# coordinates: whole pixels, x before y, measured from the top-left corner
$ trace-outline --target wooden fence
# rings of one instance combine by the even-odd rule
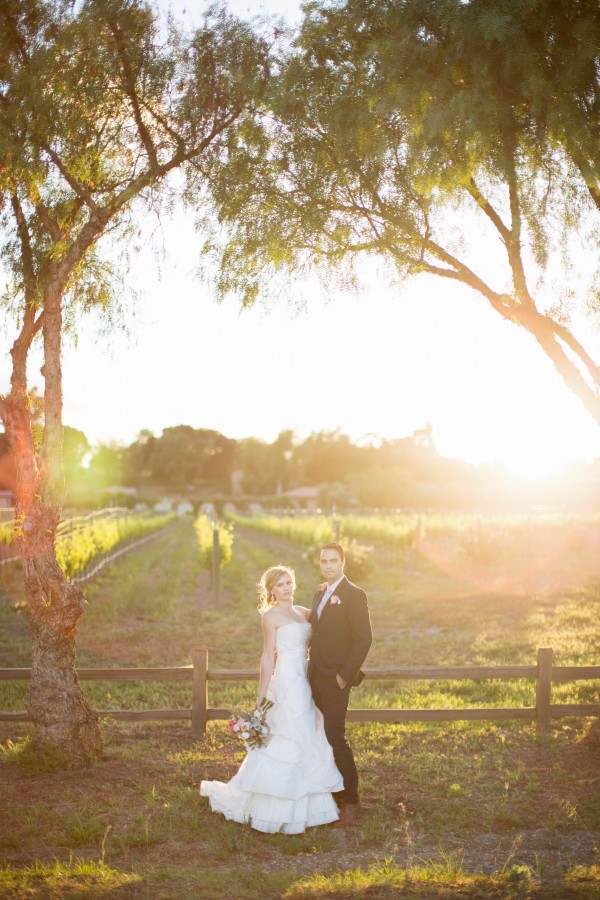
[[[368,679],[393,681],[410,680],[465,680],[528,679],[536,681],[536,705],[532,707],[507,707],[416,709],[349,709],[347,721],[385,723],[480,720],[497,720],[518,719],[535,720],[538,732],[542,734],[548,731],[551,719],[566,716],[600,716],[600,704],[552,704],[551,699],[551,684],[576,680],[600,679],[600,666],[554,666],[554,651],[548,647],[537,650],[537,665],[461,666],[416,666],[370,669],[364,670]],[[124,710],[97,710],[98,714],[117,720],[147,721],[156,720],[191,720],[192,736],[197,739],[205,734],[208,721],[229,720],[230,710],[209,707],[208,681],[241,681],[258,680],[258,672],[254,670],[209,669],[207,649],[193,650],[191,666],[162,668],[138,668],[78,669],[79,680],[104,681],[192,681],[191,708],[128,711]],[[28,668],[0,669],[0,680],[28,679],[32,670]],[[0,721],[30,721],[27,712],[0,712]]]

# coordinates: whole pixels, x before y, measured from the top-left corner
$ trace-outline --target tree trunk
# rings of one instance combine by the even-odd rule
[[[18,525],[18,542],[24,566],[24,585],[27,598],[32,638],[32,672],[27,698],[27,709],[34,723],[36,747],[57,752],[68,766],[85,765],[102,755],[102,743],[96,715],[91,711],[79,684],[75,668],[75,640],[77,623],[85,608],[82,590],[70,583],[60,568],[55,554],[55,536],[62,509],[61,473],[62,469],[62,434],[61,411],[62,402],[60,352],[61,317],[59,301],[54,307],[45,308],[45,355],[44,372],[46,383],[44,418],[44,445],[42,455],[37,457],[32,434],[32,421],[25,381],[25,367],[28,345],[16,343],[13,349],[13,369],[12,390],[3,407],[3,416],[16,468],[16,518]]]
[[[96,714],[91,710],[80,686],[75,668],[75,623],[83,611],[84,601],[81,591],[66,581],[54,557],[47,554],[44,559],[36,560],[35,565],[29,564],[25,580],[27,595],[29,601],[32,644],[32,668],[26,707],[34,722],[36,746],[42,750],[58,751],[67,766],[74,767],[87,765],[102,755],[102,742]],[[48,602],[53,609],[50,615],[40,611]],[[65,629],[64,620],[72,620],[72,627]]]
[[[537,316],[538,321],[530,326],[529,330],[543,350],[552,362],[558,374],[595,420],[600,425],[600,393],[598,389],[598,367],[594,373],[594,384],[590,384],[583,375],[576,362],[571,361],[556,335],[544,320],[544,316]],[[579,353],[577,361],[581,366],[581,370],[585,370],[587,363]]]
[[[24,583],[28,604],[32,642],[32,672],[27,698],[27,708],[35,727],[35,744],[41,749],[49,749],[61,755],[68,766],[86,765],[102,754],[102,743],[96,716],[89,707],[78,681],[75,666],[75,640],[77,623],[85,608],[85,600],[81,590],[70,583],[60,568],[55,555],[54,537],[61,510],[44,505],[39,489],[31,491],[31,484],[39,484],[40,478],[30,440],[24,435],[15,443],[13,434],[9,434],[12,446],[20,446],[21,452],[17,459],[17,503],[16,514],[23,526],[19,542],[24,566]]]
[[[32,641],[32,672],[27,698],[27,707],[36,729],[36,747],[58,751],[68,766],[85,765],[102,755],[102,742],[96,714],[91,710],[79,684],[75,667],[76,656],[75,641],[77,622],[84,610],[85,602],[82,591],[68,582],[57,563],[53,549],[45,548],[33,557],[25,559],[25,588],[28,600]],[[40,516],[40,525],[45,520]]]

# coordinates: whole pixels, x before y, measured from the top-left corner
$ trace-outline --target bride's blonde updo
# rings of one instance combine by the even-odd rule
[[[281,565],[277,565],[271,567],[264,572],[257,584],[260,603],[259,601],[258,610],[261,615],[277,604],[276,600],[273,593],[273,588],[283,575],[289,575],[292,580],[294,591],[296,586],[294,570],[286,566]]]

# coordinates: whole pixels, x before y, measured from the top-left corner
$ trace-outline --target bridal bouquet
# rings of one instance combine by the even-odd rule
[[[244,743],[246,750],[250,750],[262,746],[265,742],[269,732],[269,728],[264,722],[265,713],[273,706],[273,701],[269,700],[265,698],[258,709],[249,710],[240,708],[233,710],[233,715],[229,722],[229,730],[233,733],[238,734]]]

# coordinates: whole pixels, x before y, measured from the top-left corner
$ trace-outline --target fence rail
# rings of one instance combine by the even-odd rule
[[[540,648],[537,652],[537,665],[459,666],[407,666],[365,669],[368,680],[465,680],[528,679],[536,681],[536,707],[506,707],[415,709],[349,709],[347,719],[351,722],[389,723],[523,719],[536,721],[538,733],[548,732],[551,719],[567,716],[600,716],[600,704],[552,704],[551,699],[552,683],[579,680],[600,680],[600,666],[553,666],[554,651],[550,648]],[[96,710],[98,714],[118,721],[191,720],[192,736],[197,739],[205,734],[208,721],[230,719],[230,709],[209,707],[208,681],[241,681],[258,680],[258,671],[254,669],[208,669],[208,649],[192,650],[192,665],[182,667],[78,669],[78,678],[83,681],[192,681],[191,708],[148,710]],[[0,668],[0,680],[27,680],[32,675],[29,668]],[[0,712],[0,722],[23,722],[31,720],[26,711]]]

